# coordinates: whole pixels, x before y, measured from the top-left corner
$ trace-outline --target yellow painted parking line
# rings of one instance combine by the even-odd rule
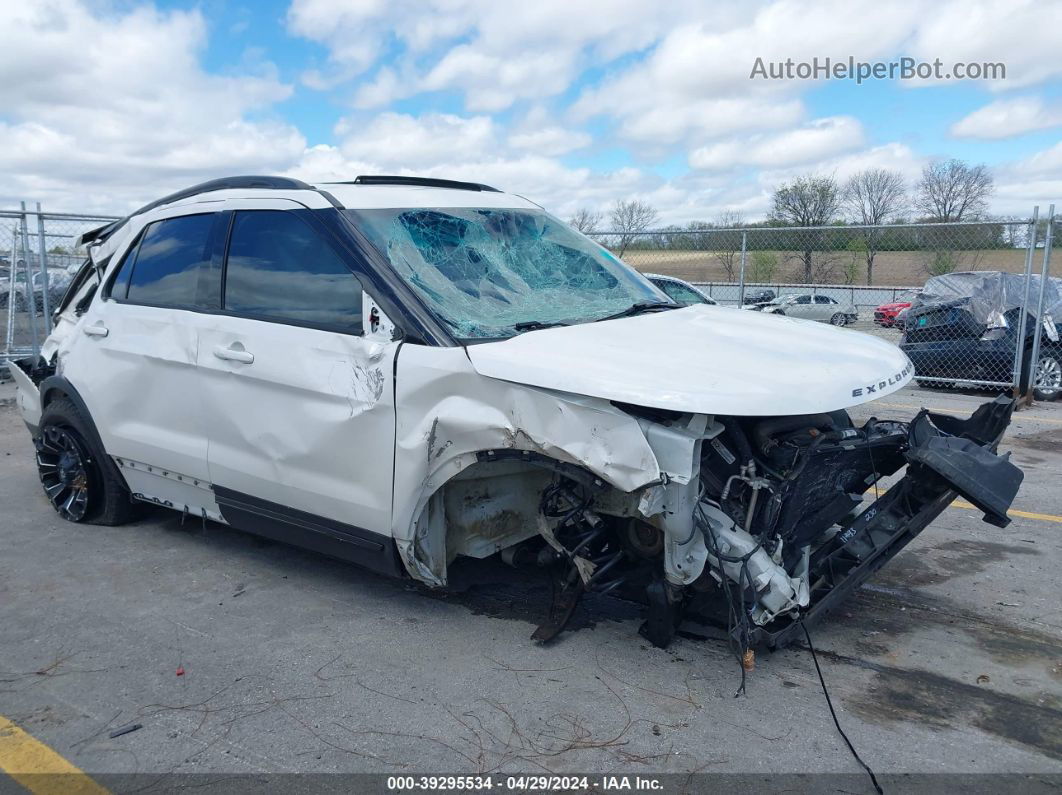
[[[19,784],[36,795],[105,795],[110,792],[48,746],[24,731],[4,716],[0,715],[0,772],[6,773]]]
[[[1026,420],[1045,423],[1062,425],[1062,419],[1041,417],[1027,414],[1024,412],[1015,412],[1013,419],[1015,421],[1021,421]],[[924,406],[912,404],[901,404],[875,401],[867,404],[861,404],[864,406],[879,406],[887,408],[910,409],[915,411],[920,410]],[[964,416],[968,416],[973,411],[953,409],[927,407],[931,411],[939,413],[955,414]]]
[[[1062,523],[1062,516],[1049,514],[1030,512],[1012,509],[1007,512],[1009,516],[1059,523]],[[964,509],[979,510],[976,506],[965,501],[956,499],[951,503],[952,507]]]

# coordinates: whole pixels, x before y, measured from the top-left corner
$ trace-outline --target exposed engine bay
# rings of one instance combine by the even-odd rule
[[[637,513],[627,510],[599,480],[557,472],[540,494],[539,509],[540,536],[505,550],[502,557],[516,565],[538,565],[550,569],[554,588],[549,614],[532,636],[541,642],[553,640],[563,629],[583,594],[641,587],[650,610],[640,632],[658,647],[669,644],[692,597],[706,592],[716,599],[735,647],[742,652],[759,645],[778,647],[792,640],[800,621],[814,621],[897,553],[960,493],[984,512],[984,520],[1002,527],[1009,523],[1005,513],[1023,478],[1020,470],[994,451],[1013,411],[1013,400],[1002,398],[982,406],[968,421],[922,411],[910,423],[872,419],[855,428],[845,411],[800,416],[707,418],[696,442],[696,461],[688,483],[668,482],[643,490]],[[688,416],[655,413],[651,420],[662,425],[689,423]],[[878,484],[906,467],[908,472],[883,493]]]

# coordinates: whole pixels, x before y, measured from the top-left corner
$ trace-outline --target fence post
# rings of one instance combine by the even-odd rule
[[[747,232],[742,232],[740,268],[739,283],[739,294],[738,307],[744,306],[745,288],[746,259],[747,245]]]
[[[1030,393],[1034,391],[1037,367],[1039,362],[1039,354],[1041,343],[1041,338],[1044,328],[1044,306],[1049,278],[1050,258],[1053,241],[1053,232],[1055,209],[1055,204],[1050,204],[1048,212],[1048,220],[1045,241],[1045,246],[1042,266],[1040,287],[1035,318],[1036,324],[1030,356]]]
[[[35,364],[39,354],[39,346],[36,322],[36,303],[32,281],[32,270],[30,264],[30,259],[27,218],[25,201],[21,205],[21,216],[20,220],[23,256],[26,280],[26,289],[27,315],[30,330],[33,358]]]
[[[47,257],[44,220],[41,214],[41,203],[36,202],[36,212],[38,227],[38,246],[42,279],[42,310],[44,325],[44,336],[47,337],[51,332],[51,321],[49,287],[49,277],[47,263]]]
[[[1027,326],[1028,308],[1030,298],[1031,282],[1031,270],[1038,232],[1038,219],[1039,205],[1034,207],[1030,225],[1028,246],[1026,252],[1024,273],[1025,281],[1025,291],[1020,316],[1020,322],[1017,331],[1014,359],[1013,382],[1013,394],[1015,398],[1021,400],[1021,372],[1023,364],[1025,334]]]
[[[16,301],[16,281],[17,259],[18,227],[16,225],[12,231],[12,240],[10,252],[9,273],[9,281],[7,297],[7,319],[5,339],[5,353],[10,355],[14,346],[14,320]]]

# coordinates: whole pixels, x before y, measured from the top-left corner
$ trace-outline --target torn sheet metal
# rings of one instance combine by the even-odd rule
[[[522,386],[481,376],[471,366],[464,350],[403,345],[397,361],[397,431],[393,533],[404,561],[415,576],[440,584],[445,578],[445,563],[437,559],[432,571],[415,557],[414,539],[430,530],[416,525],[432,495],[446,482],[477,462],[479,453],[492,450],[527,451],[584,469],[620,490],[628,493],[659,479],[661,468],[637,420],[604,400]]]

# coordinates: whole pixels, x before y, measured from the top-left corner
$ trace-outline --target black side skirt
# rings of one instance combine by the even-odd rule
[[[391,576],[402,576],[403,570],[393,538],[221,487],[215,485],[214,490],[216,501],[225,520],[235,528],[277,541],[301,547]]]

